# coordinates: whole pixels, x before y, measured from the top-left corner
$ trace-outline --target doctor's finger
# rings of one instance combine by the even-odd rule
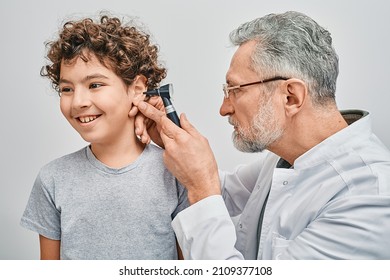
[[[140,112],[148,118],[149,118],[154,121],[158,124],[161,124],[161,120],[164,116],[165,118],[165,113],[157,109],[153,106],[143,101],[141,101],[136,104],[135,104],[138,108]]]

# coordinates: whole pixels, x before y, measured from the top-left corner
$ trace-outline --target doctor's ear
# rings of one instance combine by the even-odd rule
[[[300,111],[305,103],[308,96],[308,90],[306,85],[302,80],[298,79],[290,79],[286,81],[285,86],[286,86],[285,93],[285,110],[287,115],[294,115]]]

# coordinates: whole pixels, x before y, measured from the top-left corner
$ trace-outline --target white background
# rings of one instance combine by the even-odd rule
[[[337,88],[337,101],[340,109],[360,108],[372,112],[374,131],[389,148],[390,137],[387,113],[389,101],[390,23],[390,4],[384,0],[358,1],[341,1],[337,0],[317,1],[210,0],[191,0],[187,1],[173,0],[156,1],[112,0],[68,1],[40,0],[29,1],[13,0],[2,0],[0,4],[0,107],[0,147],[1,151],[0,164],[0,259],[39,259],[39,246],[37,234],[21,228],[19,222],[36,176],[41,166],[53,159],[80,149],[86,144],[64,119],[59,110],[59,98],[51,88],[48,80],[40,77],[39,72],[44,63],[45,48],[43,43],[52,38],[65,19],[70,19],[74,16],[94,16],[101,10],[108,10],[113,14],[135,16],[153,35],[153,40],[159,44],[162,59],[168,69],[168,78],[164,81],[174,83],[175,90],[174,105],[179,113],[186,112],[189,119],[209,140],[214,151],[220,168],[232,170],[236,165],[253,160],[257,156],[240,153],[234,149],[230,139],[232,130],[225,118],[220,117],[218,112],[222,97],[221,85],[225,80],[225,75],[234,49],[229,46],[228,33],[240,24],[269,13],[296,10],[307,14],[332,33],[334,45],[340,58],[340,72]]]

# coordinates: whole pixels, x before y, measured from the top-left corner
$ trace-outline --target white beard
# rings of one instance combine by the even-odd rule
[[[234,145],[239,151],[251,153],[261,152],[266,149],[270,145],[281,137],[284,131],[279,122],[275,117],[276,116],[274,108],[272,104],[272,99],[268,97],[268,100],[263,104],[259,104],[258,113],[254,118],[252,124],[247,128],[243,128],[235,121],[229,116],[229,123],[237,128],[232,134],[232,138]]]

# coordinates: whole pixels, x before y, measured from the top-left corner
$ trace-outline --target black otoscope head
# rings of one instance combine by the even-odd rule
[[[160,88],[149,90],[143,93],[146,94],[148,96],[159,96],[164,97],[170,99],[171,99],[171,94],[173,94],[173,85],[171,84],[167,84],[160,87]]]
[[[171,101],[171,94],[173,94],[173,85],[171,84],[167,84],[160,87],[160,88],[149,90],[143,93],[150,97],[153,96],[159,96],[161,97],[164,104],[165,109],[167,117],[178,126],[181,127],[179,119],[175,109]]]

